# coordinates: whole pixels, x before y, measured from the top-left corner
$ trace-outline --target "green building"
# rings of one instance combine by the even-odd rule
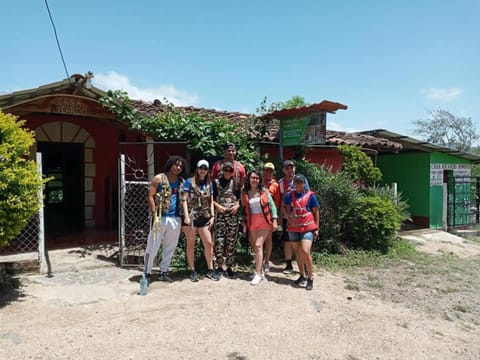
[[[475,212],[478,212],[478,194],[470,197],[472,190],[478,191],[478,186],[472,185],[471,172],[471,165],[480,162],[480,156],[447,148],[381,129],[362,132],[362,133],[389,140],[402,144],[402,149],[397,153],[381,153],[377,155],[377,165],[383,173],[382,184],[389,185],[396,182],[398,191],[404,200],[408,202],[412,221],[417,225],[437,229],[469,223],[475,220]]]

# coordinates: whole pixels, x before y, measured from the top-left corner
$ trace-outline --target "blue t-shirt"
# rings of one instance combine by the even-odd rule
[[[312,193],[307,203],[306,207],[307,211],[311,212],[313,208],[318,207],[319,207],[319,202],[314,193]],[[283,199],[283,203],[286,205],[291,205],[292,202],[291,197],[291,191],[290,191],[285,194],[285,195]],[[307,191],[306,191],[302,193],[297,193],[296,191],[293,192],[297,200],[300,199],[306,195]]]
[[[180,180],[178,179],[173,183],[169,183],[170,187],[172,191],[169,209],[168,210],[164,215],[167,216],[175,217],[179,216],[179,207],[177,206],[178,202],[178,196],[179,192]]]
[[[192,187],[192,178],[188,178],[184,183],[183,187],[183,191],[189,193],[193,192]],[[201,191],[205,191],[207,189],[207,185],[205,181],[203,181],[198,184],[197,183],[197,187],[199,184],[199,187]]]

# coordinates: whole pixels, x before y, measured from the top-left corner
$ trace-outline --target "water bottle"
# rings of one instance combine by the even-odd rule
[[[142,274],[142,278],[140,280],[140,295],[142,295],[142,296],[147,294],[148,282],[147,278],[146,278],[145,274]]]

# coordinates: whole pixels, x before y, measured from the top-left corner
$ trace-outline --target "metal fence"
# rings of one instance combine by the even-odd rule
[[[34,252],[38,252],[40,262],[44,263],[45,246],[44,235],[43,206],[43,191],[40,187],[37,194],[38,196],[39,206],[40,210],[29,219],[19,235],[14,239],[10,241],[8,246],[0,248],[0,255],[5,255]],[[36,153],[37,173],[42,177],[42,158],[41,153]]]
[[[448,188],[448,194],[447,217],[448,227],[468,226],[475,225],[480,223],[480,177],[476,176],[457,177],[448,178],[447,190]]]
[[[40,227],[39,214],[37,213],[28,220],[27,224],[18,236],[14,240],[10,241],[9,245],[5,247],[0,247],[0,255],[10,254],[14,254],[30,252],[37,252],[39,249],[39,241]]]

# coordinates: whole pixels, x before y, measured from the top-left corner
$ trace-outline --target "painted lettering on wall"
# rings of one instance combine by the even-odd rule
[[[441,186],[443,183],[443,176],[444,170],[453,170],[454,177],[467,177],[471,176],[471,164],[447,164],[435,163],[430,165],[430,186]]]
[[[77,99],[73,98],[56,98],[50,105],[50,109],[51,113],[64,114],[77,115],[86,116],[88,115],[87,106],[81,101]]]

